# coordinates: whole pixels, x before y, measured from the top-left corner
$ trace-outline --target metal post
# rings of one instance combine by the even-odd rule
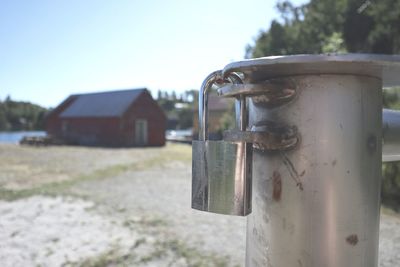
[[[381,168],[382,158],[382,126],[384,135],[385,161],[400,160],[400,114],[384,111],[384,124],[382,124],[382,87],[400,85],[400,56],[356,54],[342,55],[304,55],[271,57],[231,63],[222,70],[222,77],[236,71],[242,74],[244,85],[227,87],[220,90],[221,96],[233,96],[244,95],[249,98],[249,128],[253,131],[269,131],[277,125],[283,129],[292,129],[299,137],[295,147],[274,146],[274,142],[281,142],[284,138],[273,138],[263,146],[254,141],[253,156],[252,213],[248,216],[247,231],[246,266],[289,267],[347,267],[377,267],[379,236]]]
[[[379,204],[381,173],[381,141],[381,99],[382,85],[380,79],[365,76],[349,75],[306,75],[287,78],[297,86],[298,97],[293,102],[274,109],[268,109],[259,104],[251,103],[250,114],[250,124],[255,125],[267,120],[297,126],[301,137],[301,142],[296,150],[278,153],[253,152],[253,209],[248,218],[247,235],[246,266],[330,266],[335,267],[344,266],[361,267],[378,265]]]

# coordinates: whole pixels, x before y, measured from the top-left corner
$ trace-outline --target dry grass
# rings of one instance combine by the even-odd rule
[[[128,171],[142,170],[150,168],[160,168],[167,167],[171,164],[187,164],[191,159],[191,149],[189,145],[169,144],[161,148],[142,148],[120,149],[96,148],[74,147],[40,147],[42,148],[12,145],[0,145],[0,169],[2,170],[0,174],[0,199],[12,200],[39,194],[51,195],[60,193],[65,189],[79,182],[101,179],[111,178]]]

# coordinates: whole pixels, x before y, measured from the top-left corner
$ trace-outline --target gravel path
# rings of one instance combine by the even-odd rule
[[[246,219],[243,217],[216,215],[190,209],[191,169],[185,164],[174,162],[172,167],[129,173],[110,179],[106,179],[95,183],[89,182],[84,183],[73,189],[75,193],[93,199],[110,207],[109,213],[115,210],[124,210],[127,216],[131,215],[150,217],[155,216],[164,220],[171,226],[169,231],[177,238],[204,251],[213,253],[230,258],[230,265],[244,266]]]
[[[380,267],[395,267],[400,266],[400,217],[391,215],[381,214],[380,233],[380,246],[379,250],[380,262]]]
[[[0,164],[0,188],[29,190],[26,194],[12,201],[0,201],[0,267],[52,266],[172,266],[244,266],[246,218],[241,217],[225,216],[191,210],[190,205],[191,171],[189,147],[170,146],[160,149],[134,149],[120,150],[58,147],[45,149],[0,146],[0,156],[3,160]],[[382,214],[381,219],[380,250],[380,267],[400,267],[400,217],[396,215]],[[50,196],[42,196],[37,186],[51,182],[59,182],[59,173],[72,181],[64,186],[48,187]],[[29,176],[29,170],[37,170],[41,168],[41,172],[35,172],[33,182]],[[92,175],[90,179],[77,179],[86,174]],[[35,189],[33,196],[29,192],[30,187]],[[56,158],[54,164],[47,163]]]
[[[134,245],[137,235],[125,228],[118,226],[107,218],[86,211],[93,207],[93,203],[70,198],[52,198],[36,196],[31,198],[10,202],[0,202],[0,212],[1,216],[0,225],[0,258],[1,266],[60,266],[67,263],[73,265],[117,247],[125,250]]]
[[[127,214],[139,214],[156,215],[170,222],[172,234],[192,245],[199,247],[206,251],[213,252],[230,258],[229,265],[244,266],[245,250],[245,237],[246,219],[242,217],[225,216],[197,211],[190,209],[191,168],[187,165],[176,163],[173,168],[165,168],[125,174],[121,176],[101,181],[94,184],[90,182],[82,184],[76,190],[84,195],[89,196],[116,209],[119,207],[125,209]],[[400,266],[400,217],[382,214],[380,226],[381,230],[380,239],[380,267],[395,267]]]

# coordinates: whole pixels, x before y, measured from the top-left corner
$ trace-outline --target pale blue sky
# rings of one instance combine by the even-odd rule
[[[0,5],[0,100],[10,94],[13,99],[30,101],[48,107],[54,107],[70,94],[105,90],[147,87],[155,96],[158,89],[181,92],[187,89],[197,89],[208,73],[223,67],[230,62],[243,59],[246,45],[251,42],[261,29],[268,29],[271,19],[278,17],[275,7],[275,1],[250,0],[244,1],[194,1],[118,0],[114,1],[104,0],[1,0]],[[293,3],[302,3],[306,0],[297,0]]]

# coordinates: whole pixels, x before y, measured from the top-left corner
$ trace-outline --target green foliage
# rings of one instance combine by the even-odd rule
[[[332,52],[358,52],[391,54],[400,52],[400,5],[400,0],[383,0],[379,1],[359,0],[312,0],[308,3],[296,7],[289,1],[279,1],[276,6],[281,16],[281,20],[273,20],[268,30],[260,32],[253,45],[249,45],[246,49],[246,58],[274,55],[297,54],[310,54]]]
[[[383,90],[383,107],[386,108],[395,109],[399,110],[400,108],[400,87],[394,87],[392,88],[391,88]]]
[[[188,90],[178,96],[174,90],[170,95],[168,92],[163,92],[159,90],[157,95],[158,95],[157,101],[167,116],[169,121],[168,129],[187,129],[193,127],[193,118],[194,106],[198,99],[197,94],[197,90]]]
[[[31,103],[26,102],[14,101],[8,96],[4,101],[0,101],[0,131],[9,131],[32,130],[40,130],[44,128],[44,120],[47,109]]]
[[[222,134],[224,130],[233,129],[236,127],[235,114],[234,105],[233,105],[226,111],[225,111],[220,120],[220,123],[218,131]]]
[[[382,171],[384,179],[382,185],[382,202],[386,205],[399,212],[400,212],[400,163],[396,162],[392,162],[388,163],[384,163],[382,167]]]
[[[341,33],[334,32],[331,36],[326,39],[322,47],[322,52],[325,53],[345,53],[347,52],[345,47],[344,45],[344,41],[342,36]]]
[[[183,108],[177,111],[178,117],[178,127],[181,129],[187,129],[193,127],[193,109],[191,105],[187,105],[189,106],[185,108]]]
[[[353,30],[349,35],[348,40],[354,34],[359,35],[359,32],[366,27],[363,38],[354,38],[352,42],[348,45],[357,45],[362,47],[365,46],[365,50],[361,50],[352,49],[352,51],[362,51],[376,53],[392,54],[400,52],[400,1],[396,0],[387,0],[373,1],[367,0],[366,2],[365,8],[360,14],[366,17],[364,20],[368,21],[369,25],[363,24],[359,24],[357,28],[351,21],[345,25],[349,30],[351,25]]]

